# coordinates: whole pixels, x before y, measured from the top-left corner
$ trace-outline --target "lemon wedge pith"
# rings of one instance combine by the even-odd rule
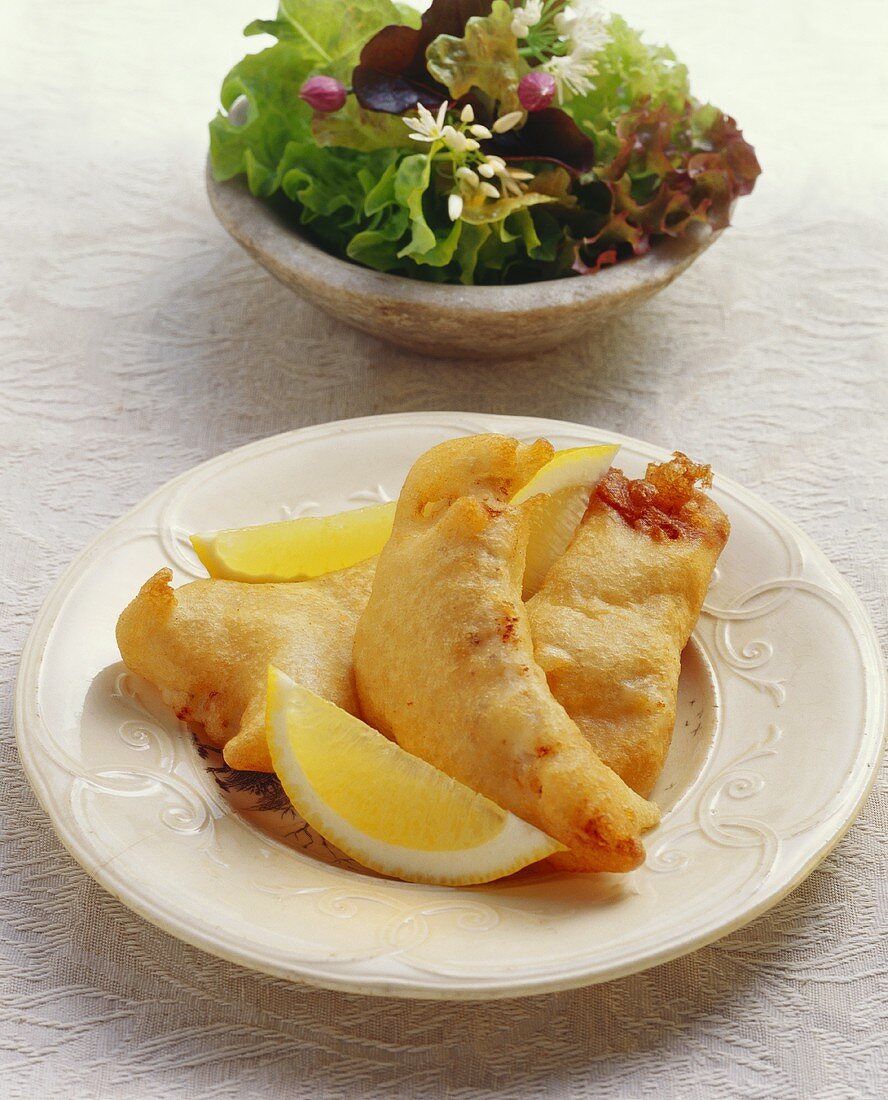
[[[192,535],[191,540],[197,556],[213,578],[257,582],[281,582],[307,579],[345,568],[377,555],[390,536],[397,503],[389,502],[321,517],[309,516],[270,524]]]
[[[524,600],[528,599],[538,591],[552,565],[563,554],[580,524],[585,513],[591,493],[609,467],[619,448],[616,444],[563,449],[512,497],[512,504],[520,504],[544,493],[547,499],[539,501],[531,515],[531,526],[526,555],[523,590]]]
[[[462,885],[485,882],[507,875],[564,848],[558,842],[390,741],[369,726],[295,682],[275,668],[268,669],[267,736],[274,768],[294,808],[313,828],[361,864],[379,872],[410,881],[443,885]]]

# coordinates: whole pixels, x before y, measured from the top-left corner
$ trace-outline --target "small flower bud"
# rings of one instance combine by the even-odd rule
[[[469,139],[464,134],[448,124],[444,126],[442,131],[441,136],[446,146],[454,153],[461,154],[467,151],[469,146]]]
[[[554,77],[549,73],[537,69],[522,76],[518,86],[518,98],[524,108],[529,112],[539,111],[548,108],[555,97],[557,86]]]
[[[300,98],[315,110],[322,113],[328,113],[336,111],[343,107],[347,98],[347,92],[345,86],[339,81],[331,77],[320,75],[316,75],[306,80],[300,90]]]

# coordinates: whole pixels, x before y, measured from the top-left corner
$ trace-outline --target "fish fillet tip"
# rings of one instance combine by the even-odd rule
[[[244,737],[247,731],[242,730],[222,747],[222,755],[226,765],[236,771],[270,772],[274,770],[267,748],[260,745],[257,738]]]
[[[176,605],[176,597],[171,585],[173,574],[170,568],[162,568],[144,582],[135,598],[128,604],[119,617],[116,628],[116,639],[125,663],[130,664],[128,653],[133,645],[138,646],[144,638],[147,631],[166,621]]]
[[[555,868],[562,871],[596,873],[600,872],[623,873],[636,869],[645,861],[645,848],[638,838],[628,837],[615,842],[609,842],[606,847],[577,849],[556,853],[549,857],[549,863]]]

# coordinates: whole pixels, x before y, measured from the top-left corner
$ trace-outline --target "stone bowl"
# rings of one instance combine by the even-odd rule
[[[214,213],[230,235],[280,282],[339,320],[379,338],[434,357],[502,359],[529,356],[568,341],[587,338],[607,321],[647,300],[687,269],[718,235],[704,226],[687,238],[659,243],[647,255],[621,262],[594,275],[499,287],[433,284],[376,271],[336,258],[311,242],[276,209],[274,202],[254,198],[242,177],[220,184],[207,166],[207,190]]]

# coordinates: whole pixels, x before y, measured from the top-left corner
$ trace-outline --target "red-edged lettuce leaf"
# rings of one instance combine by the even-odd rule
[[[583,203],[588,210],[596,208],[601,223],[578,238],[574,271],[590,274],[605,265],[646,252],[656,238],[683,236],[693,224],[709,224],[714,231],[729,225],[731,205],[738,196],[750,193],[761,170],[753,148],[743,137],[734,120],[711,107],[698,107],[687,101],[679,113],[664,105],[653,109],[647,102],[621,116],[616,128],[621,147],[611,162],[596,170],[597,186],[607,185],[610,203],[603,202],[603,193],[597,191],[595,204]]]
[[[460,38],[470,17],[489,15],[494,0],[435,0],[423,15],[420,29],[397,25],[385,27],[366,43],[352,75],[352,86],[360,105],[365,109],[394,114],[402,114],[413,109],[420,103],[430,108],[436,108],[449,97],[448,89],[433,78],[427,70],[426,49],[441,34]]]

